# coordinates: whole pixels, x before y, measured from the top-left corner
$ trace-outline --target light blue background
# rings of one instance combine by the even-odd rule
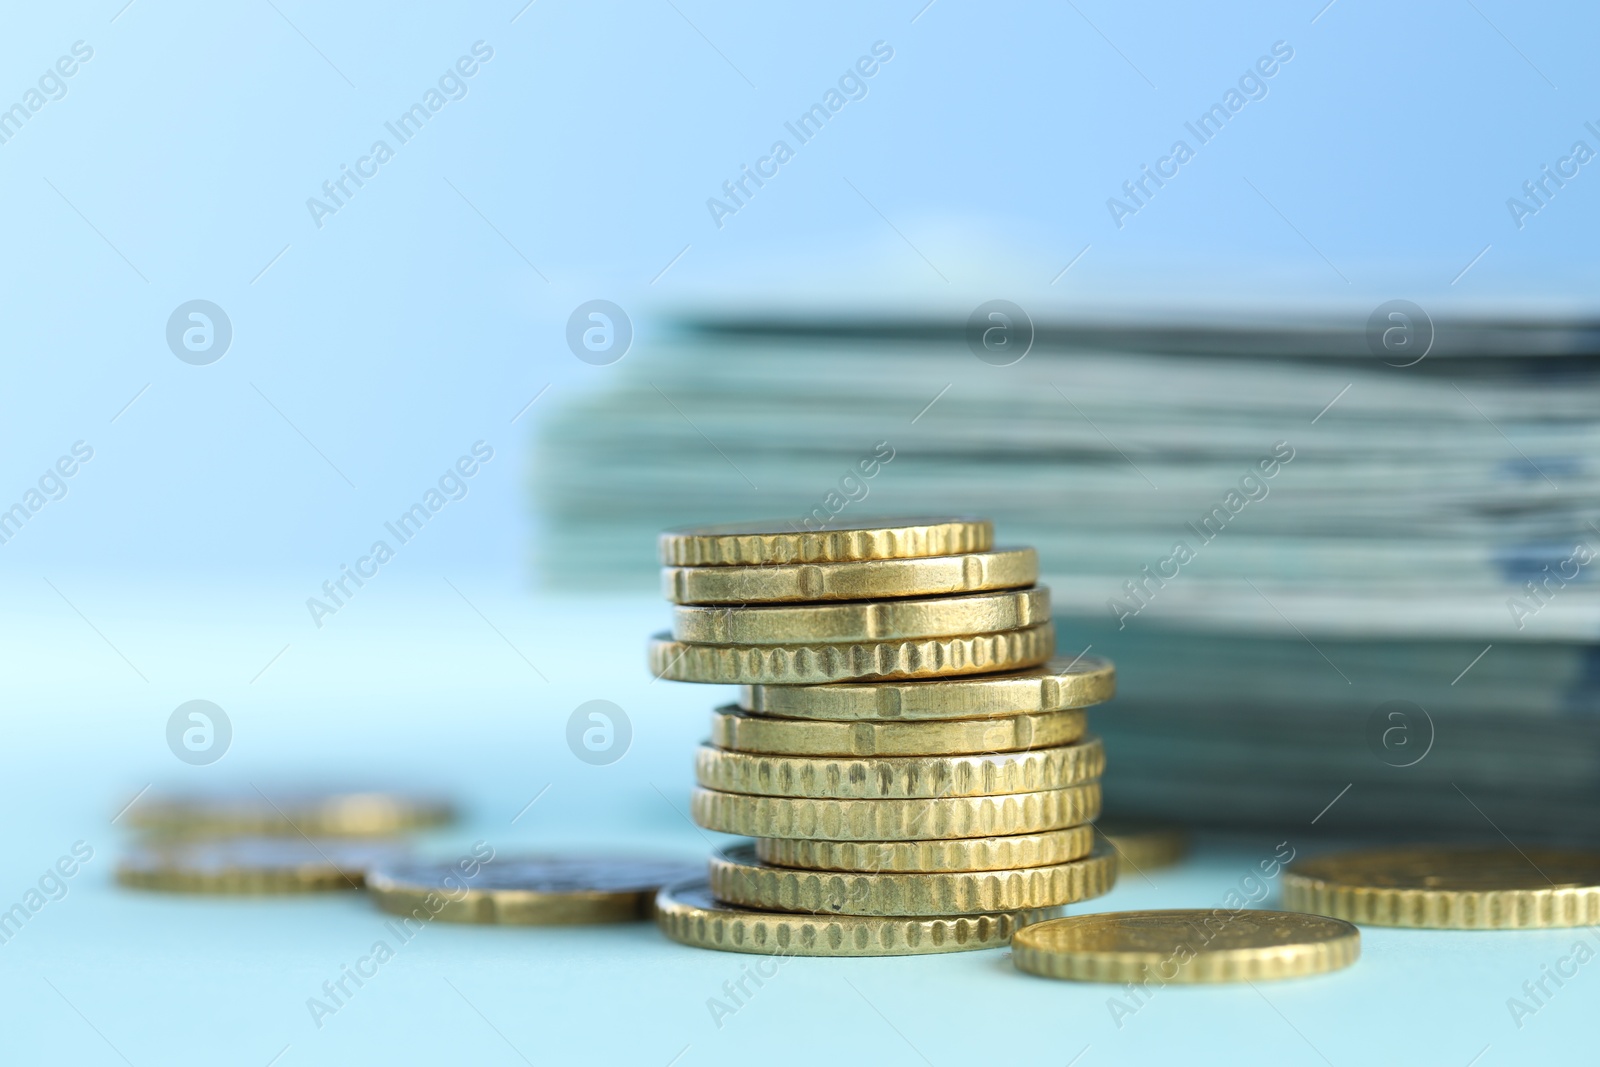
[[[118,838],[108,816],[141,786],[318,772],[434,785],[462,795],[482,832],[516,843],[647,843],[693,856],[706,845],[679,816],[708,693],[647,681],[641,644],[666,613],[644,599],[579,604],[531,592],[527,443],[544,414],[608,377],[565,349],[563,327],[576,304],[603,296],[633,313],[640,359],[675,308],[850,307],[965,312],[996,295],[1044,312],[1161,306],[1263,314],[1306,305],[1364,309],[1398,295],[1444,310],[1592,308],[1598,192],[1591,165],[1519,232],[1504,202],[1600,119],[1590,8],[1503,2],[1157,5],[714,5],[705,3],[426,5],[106,3],[11,6],[0,34],[0,105],[19,98],[78,39],[95,55],[0,151],[5,388],[0,391],[0,500],[9,505],[79,439],[96,457],[0,551],[6,832],[0,898],[13,901],[76,838],[94,842],[98,859],[0,955],[5,1044],[23,1061],[119,1062],[83,1018],[136,1062],[265,1062],[289,1043],[283,1063],[432,1056],[514,1063],[513,1055],[441,982],[447,975],[531,1058],[666,1062],[689,1042],[685,1063],[828,1055],[849,1035],[895,1063],[912,1055],[842,981],[847,976],[936,1064],[1002,1048],[1064,1063],[1092,1042],[1085,1064],[1179,1049],[1192,1062],[1220,1061],[1242,1042],[1281,1062],[1322,1061],[1249,989],[1171,994],[1118,1035],[1104,1020],[1104,992],[1018,980],[992,955],[845,965],[808,963],[718,1034],[702,1003],[742,960],[668,947],[647,930],[535,932],[439,929],[321,1035],[304,1018],[302,998],[364,945],[375,919],[355,900],[252,905],[128,896],[105,886]],[[1359,969],[1267,995],[1334,1063],[1397,1059],[1526,1063],[1579,1037],[1578,985],[1518,1035],[1502,1002],[1570,937],[1374,934]],[[497,457],[347,608],[316,630],[304,602],[480,438]],[[1280,39],[1296,56],[1148,207],[1117,230],[1104,203]],[[704,204],[879,39],[896,50],[869,87],[720,230]],[[304,204],[480,39],[495,58],[321,230]],[[234,717],[234,750],[214,768],[184,768],[163,747],[166,715],[192,698],[215,699]],[[635,749],[614,768],[581,766],[561,742],[569,709],[601,696],[634,714]],[[220,363],[190,367],[165,348],[168,314],[195,297],[226,308],[235,339]],[[1112,906],[1212,902],[1256,852],[1242,846],[1199,871],[1118,896]],[[548,782],[552,792],[513,828],[508,816]]]

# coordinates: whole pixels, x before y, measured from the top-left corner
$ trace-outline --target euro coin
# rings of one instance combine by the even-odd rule
[[[319,792],[248,789],[146,796],[135,800],[123,817],[128,826],[162,836],[242,835],[306,835],[314,837],[383,836],[452,822],[454,813],[451,803],[437,797],[387,792]]]
[[[993,545],[993,526],[988,520],[969,517],[874,518],[834,521],[826,531],[812,531],[784,520],[678,528],[663,532],[658,539],[661,563],[670,566],[705,566],[787,564],[931,557],[986,551]]]
[[[1060,789],[989,797],[953,797],[907,800],[880,799],[852,800],[748,796],[696,788],[691,795],[692,820],[704,828],[747,837],[786,838],[837,841],[914,841],[1024,834],[1064,828],[1091,821],[1100,811],[1100,787],[1097,782]]]
[[[712,895],[705,879],[664,887],[656,898],[657,924],[669,939],[691,946],[760,955],[846,957],[915,955],[1004,947],[1021,926],[1058,915],[1061,909],[1044,909],[1032,912],[932,917],[874,917],[789,914],[742,908],[717,901]],[[769,975],[758,963],[755,968],[766,979],[778,973],[775,968]]]
[[[137,846],[119,860],[115,877],[123,886],[164,891],[222,894],[283,894],[360,888],[370,867],[403,856],[404,850],[396,844],[333,839],[232,837],[148,842]]]
[[[944,677],[1021,669],[1046,662],[1055,650],[1055,630],[1050,623],[1006,632],[943,638],[837,643],[754,646],[693,644],[676,641],[663,632],[651,641],[648,666],[655,677],[682,681],[721,684],[813,685],[833,682]]]
[[[1000,674],[919,681],[866,684],[839,683],[822,685],[744,685],[738,702],[743,709],[769,716],[847,721],[861,719],[911,720],[985,717],[1086,707],[1110,699],[1115,693],[1115,670],[1110,660],[1082,654],[1075,657],[1057,657],[1040,666]]]
[[[1586,926],[1600,922],[1600,853],[1550,849],[1505,849],[1420,847],[1383,849],[1336,854],[1296,862],[1283,873],[1282,896],[1285,905],[1369,925],[1445,929],[1508,929]]]
[[[1049,866],[998,871],[915,873],[891,872],[855,873],[815,872],[765,865],[757,859],[754,846],[746,844],[713,855],[709,875],[712,894],[719,900],[742,906],[778,911],[864,915],[954,915],[1015,911],[1065,905],[1105,894],[1116,880],[1116,859],[1103,847],[1086,858]]]
[[[1189,843],[1188,833],[1184,828],[1172,825],[1131,820],[1101,818],[1094,826],[1118,858],[1121,873],[1126,875],[1154,870],[1176,864],[1186,855]]]
[[[1322,974],[1354,964],[1360,953],[1360,932],[1348,922],[1323,916],[1290,912],[1243,910],[1167,910],[1076,915],[1032,925],[1018,932],[1012,943],[1012,959],[1020,970],[1047,977],[1103,983],[1210,983],[1259,981]]]
[[[561,925],[625,922],[651,917],[654,896],[662,885],[702,874],[700,865],[667,860],[620,857],[541,856],[497,858],[481,860],[474,858],[452,863],[403,863],[378,866],[367,874],[367,887],[379,907],[393,914],[455,922],[526,925]]]
[[[807,870],[872,873],[895,872],[984,871],[1055,865],[1088,856],[1094,844],[1093,827],[1082,825],[1052,831],[961,839],[912,841],[830,841],[758,837],[755,842],[756,856],[764,863]]]
[[[660,572],[663,597],[680,604],[736,604],[862,600],[949,595],[1031,587],[1038,579],[1038,556],[1033,548],[1010,548],[955,556],[846,562],[739,567],[666,567]]]
[[[942,756],[997,753],[1057,747],[1079,741],[1086,728],[1086,714],[1077,710],[981,719],[910,722],[842,722],[778,719],[746,714],[729,705],[711,713],[711,744],[738,752],[796,756],[870,757],[875,756]]]
[[[719,791],[762,795],[854,799],[993,795],[1060,788],[1100,778],[1104,765],[1104,751],[1098,739],[1090,737],[1076,744],[1020,752],[957,756],[920,756],[855,759],[832,757],[791,757],[732,751],[703,744],[696,754],[696,774],[699,785]]]
[[[778,645],[906,640],[994,633],[1033,627],[1050,621],[1049,590],[1043,586],[1026,589],[958,596],[804,605],[768,605],[749,607],[675,606],[672,634],[675,641],[717,645]]]

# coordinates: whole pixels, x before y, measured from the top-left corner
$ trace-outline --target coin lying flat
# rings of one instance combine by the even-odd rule
[[[1050,597],[1046,586],[957,596],[838,603],[725,607],[678,605],[673,610],[672,638],[677,641],[713,645],[778,645],[923,639],[1003,632],[1035,626],[1050,621]]]
[[[986,797],[849,800],[747,796],[696,788],[691,795],[692,820],[704,828],[743,836],[841,841],[918,841],[1020,834],[1059,829],[1091,821],[1100,809],[1100,787],[1097,782],[1060,789]]]
[[[996,795],[1059,788],[1100,778],[1104,767],[1104,751],[1099,739],[1090,737],[1076,744],[1018,752],[955,756],[922,756],[857,759],[830,757],[794,757],[732,751],[703,744],[696,753],[696,776],[700,785],[719,791],[762,795],[853,799]]]
[[[697,644],[674,641],[665,632],[652,639],[649,651],[649,669],[657,678],[718,684],[767,684],[792,686],[875,679],[932,678],[1021,669],[1045,662],[1055,650],[1055,629],[1048,623],[1026,629],[958,637],[864,642],[754,646]]]
[[[1003,753],[1027,749],[1053,748],[1079,741],[1086,728],[1086,714],[1077,710],[981,719],[878,723],[862,721],[848,723],[808,720],[786,720],[746,714],[729,705],[711,712],[710,744],[737,752],[795,756],[869,757],[874,756],[942,756]]]
[[[1153,978],[1157,984],[1259,981],[1324,973],[1350,966],[1360,955],[1360,933],[1353,925],[1337,919],[1294,912],[1191,909],[1105,913],[1072,916],[1032,925],[1014,937],[1012,959],[1019,969],[1041,976],[1082,981],[1115,983],[1142,982]]]
[[[1118,858],[1121,873],[1125,875],[1158,869],[1176,864],[1187,854],[1189,843],[1188,833],[1184,828],[1174,825],[1131,820],[1101,818],[1094,826]]]
[[[1331,855],[1297,862],[1284,872],[1282,890],[1284,905],[1371,925],[1447,929],[1503,929],[1592,925],[1600,921],[1600,853],[1531,848],[1526,850],[1420,847],[1383,849]]]
[[[619,857],[533,856],[492,859],[481,864],[470,878],[455,864],[387,864],[369,871],[366,885],[380,908],[393,913],[458,922],[531,925],[547,925],[625,922],[651,917],[654,897],[662,885],[702,874],[700,865],[667,860]]]
[[[1020,926],[1058,915],[1061,909],[1043,909],[1035,912],[935,917],[894,917],[827,916],[775,913],[737,907],[715,900],[705,879],[664,887],[655,900],[658,926],[671,940],[697,947],[764,955],[851,957],[931,954],[1006,946]]]
[[[955,556],[751,567],[665,567],[661,573],[661,589],[666,600],[682,604],[733,604],[865,600],[946,595],[1031,587],[1038,579],[1038,554],[1033,548],[1011,548]]]
[[[894,872],[988,871],[1054,865],[1089,856],[1095,840],[1092,826],[1080,825],[1058,830],[1031,833],[960,839],[913,841],[827,841],[802,839],[758,838],[755,842],[756,856],[766,864],[809,870],[871,873]]]
[[[887,916],[919,915],[923,916],[1007,912],[1064,905],[1102,895],[1110,889],[1117,875],[1115,855],[1102,848],[1086,858],[1052,866],[998,871],[915,873],[890,872],[872,873],[811,872],[766,865],[757,860],[754,846],[746,844],[712,855],[709,878],[713,896],[728,903],[761,909],[798,912]]]
[[[888,518],[866,517],[832,523],[827,531],[809,531],[784,520],[680,528],[662,532],[658,541],[661,563],[670,566],[706,566],[784,564],[912,558],[954,555],[991,549],[994,529],[988,520],[969,517],[934,517]]]
[[[314,792],[247,789],[216,792],[142,796],[133,803],[123,817],[126,824],[140,830],[168,836],[207,835],[307,835],[315,837],[381,836],[448,823],[455,818],[451,803],[436,797],[388,792]]]
[[[974,718],[1085,707],[1110,699],[1115,693],[1115,670],[1110,660],[1086,655],[1074,657],[1058,657],[1040,666],[1002,674],[908,682],[864,684],[788,685],[745,685],[738,701],[742,709],[771,716],[825,720]]]
[[[233,838],[176,840],[139,845],[119,860],[115,876],[121,885],[137,888],[182,892],[226,894],[280,894],[361,888],[368,869],[403,856],[404,848],[395,844],[331,839],[241,837]]]

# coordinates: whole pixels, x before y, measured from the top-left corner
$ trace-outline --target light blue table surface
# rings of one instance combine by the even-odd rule
[[[291,899],[216,899],[122,890],[110,878],[128,834],[110,819],[139,789],[292,779],[441,788],[462,800],[468,820],[422,843],[448,857],[483,839],[504,856],[528,849],[634,849],[696,860],[724,839],[695,830],[683,814],[706,710],[732,690],[651,681],[643,665],[644,637],[666,619],[665,605],[640,598],[579,602],[491,589],[418,588],[372,585],[360,624],[342,617],[317,631],[279,610],[296,592],[270,588],[199,601],[144,593],[99,601],[92,629],[57,601],[2,624],[9,735],[3,748],[6,845],[0,852],[0,908],[19,900],[76,841],[94,849],[93,858],[0,949],[0,1043],[6,1063],[158,1064],[467,1063],[805,1063],[870,1055],[883,1063],[1136,1063],[1431,1064],[1580,1062],[1588,1053],[1597,980],[1584,967],[1518,1028],[1506,1002],[1575,944],[1577,932],[1442,933],[1364,930],[1363,959],[1340,974],[1273,985],[1163,989],[1118,1026],[1109,1005],[1115,988],[1046,981],[1018,974],[1003,950],[915,958],[793,959],[720,1025],[707,1004],[755,958],[677,946],[647,924],[598,928],[524,929],[431,924],[401,946],[358,893]],[[1285,840],[1309,853],[1307,818],[1296,812],[1279,832],[1204,838],[1190,863],[1126,880],[1091,910],[1216,905]],[[165,747],[165,720],[180,702],[202,696],[225,708],[235,730],[228,755],[208,768],[181,765]],[[609,767],[581,763],[565,745],[565,720],[580,702],[601,697],[624,707],[635,731],[629,752]],[[306,1003],[383,938],[395,955],[318,1028]]]

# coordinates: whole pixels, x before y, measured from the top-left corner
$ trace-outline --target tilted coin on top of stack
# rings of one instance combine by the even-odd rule
[[[713,856],[708,879],[664,887],[657,899],[658,923],[676,941],[726,950],[787,955],[898,955],[1003,946],[1020,926],[1107,891],[1116,877],[1116,856],[1095,845],[1091,822],[1099,812],[1103,749],[1086,731],[1084,708],[1112,696],[1115,670],[1100,658],[1055,659],[1048,589],[1036,585],[1039,564],[1033,548],[994,548],[992,523],[974,518],[867,519],[819,532],[761,523],[667,531],[660,538],[663,593],[675,604],[673,630],[652,640],[649,665],[658,678],[743,685],[739,701],[712,712],[710,739],[697,753],[692,813],[699,826],[756,839]]]

